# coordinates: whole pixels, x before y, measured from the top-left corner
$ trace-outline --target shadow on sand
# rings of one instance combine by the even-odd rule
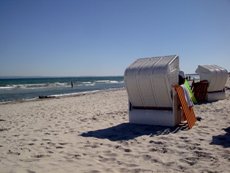
[[[156,126],[148,125],[140,125],[127,123],[123,123],[118,125],[104,129],[101,129],[93,131],[85,132],[81,134],[81,136],[86,137],[93,137],[103,139],[108,139],[112,141],[117,141],[134,139],[134,138],[145,135],[153,136],[160,135],[165,135],[171,133],[176,133],[181,130],[186,130],[188,129],[187,125],[182,125],[175,127]]]
[[[223,135],[221,135],[213,136],[212,141],[210,144],[216,145],[220,145],[226,148],[230,147],[230,127],[229,127],[225,129],[222,129],[227,133]]]

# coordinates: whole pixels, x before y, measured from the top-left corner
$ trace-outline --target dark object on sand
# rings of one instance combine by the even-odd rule
[[[46,99],[51,98],[55,98],[55,96],[39,96],[39,99]]]

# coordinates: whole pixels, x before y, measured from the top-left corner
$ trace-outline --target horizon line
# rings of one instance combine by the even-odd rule
[[[17,75],[11,75],[7,76],[8,75],[4,76],[0,76],[0,79],[5,78],[63,78],[61,77],[66,78],[70,77],[68,78],[75,77],[121,77],[125,75],[90,75],[74,76],[62,76],[60,75],[61,76],[56,75],[58,76],[54,76],[50,75],[52,76],[46,75],[48,76],[44,75],[40,75],[30,76],[25,76],[21,75],[23,76]]]

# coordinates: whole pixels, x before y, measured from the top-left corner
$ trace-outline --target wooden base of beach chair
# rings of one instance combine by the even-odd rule
[[[196,118],[194,113],[193,108],[189,108],[189,107],[185,99],[184,91],[182,87],[178,85],[173,87],[175,88],[175,90],[178,95],[180,103],[182,107],[183,115],[184,113],[185,118],[187,121],[189,128],[192,128],[194,125],[196,121]]]

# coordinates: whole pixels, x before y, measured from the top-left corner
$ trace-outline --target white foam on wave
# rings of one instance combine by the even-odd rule
[[[26,102],[38,100],[39,97],[34,97],[32,98],[25,98],[21,99],[11,100],[7,101],[9,100],[4,100],[0,101],[0,105],[4,104],[15,103],[22,102]]]
[[[110,80],[98,80],[96,81],[94,82],[96,83],[110,83]]]
[[[94,82],[98,83],[102,83],[109,84],[113,84],[124,83],[124,81],[110,80],[98,80]]]
[[[110,83],[115,84],[121,84],[125,82],[123,81],[115,81],[111,80]]]
[[[115,81],[111,80],[110,83],[116,84],[120,82],[119,81]]]
[[[82,84],[91,84],[93,82],[82,82]]]
[[[17,84],[13,85],[1,86],[0,89],[4,90],[17,89],[38,89],[51,88],[64,87],[68,87],[71,85],[67,83],[63,83],[57,82],[55,83],[46,83],[30,84]]]
[[[19,89],[38,89],[53,88],[70,87],[71,85],[70,83],[64,82],[63,83],[59,82],[54,82],[56,83],[46,83],[28,84],[17,84],[4,86],[0,86],[0,90],[4,90]],[[77,86],[94,86],[98,84],[120,84],[124,83],[124,81],[110,80],[98,80],[93,82],[91,81],[81,82],[74,84]]]
[[[15,88],[12,86],[1,86],[0,89],[4,90],[5,88],[7,90]]]
[[[79,83],[75,86],[95,86],[95,83],[91,82],[82,82],[80,83]]]
[[[95,86],[95,83],[93,82],[82,82],[82,85],[80,86]]]

